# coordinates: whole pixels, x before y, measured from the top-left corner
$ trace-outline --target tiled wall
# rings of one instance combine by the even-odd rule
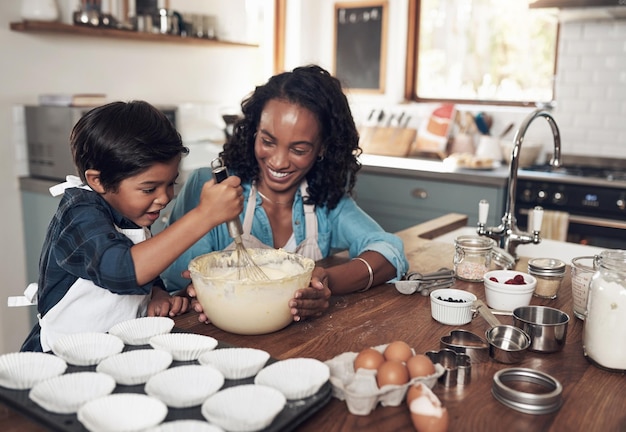
[[[562,135],[563,151],[569,154],[610,157],[626,158],[626,20],[600,20],[596,21],[562,22],[556,83],[556,94],[557,104],[554,113]]]

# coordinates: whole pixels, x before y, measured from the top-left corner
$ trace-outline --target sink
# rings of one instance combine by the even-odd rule
[[[525,244],[517,246],[517,252],[520,257],[535,258],[543,257],[559,259],[571,266],[571,260],[576,257],[583,256],[593,256],[606,249],[598,247],[584,245],[547,239],[542,239],[541,243],[537,244]],[[453,244],[455,238],[461,235],[476,235],[476,228],[472,227],[466,226],[447,233],[441,236],[431,239],[434,241]]]

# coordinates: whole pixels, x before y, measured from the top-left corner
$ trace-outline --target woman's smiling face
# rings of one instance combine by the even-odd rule
[[[255,154],[259,169],[259,185],[264,185],[264,191],[271,190],[274,194],[292,197],[300,184],[321,154],[320,126],[316,117],[311,111],[299,105],[280,99],[271,99],[265,106],[261,114],[255,141]]]

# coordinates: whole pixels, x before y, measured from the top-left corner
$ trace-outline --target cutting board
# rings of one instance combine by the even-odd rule
[[[360,146],[364,153],[371,154],[402,157],[408,156],[411,147],[417,136],[417,130],[412,128],[388,127],[381,127],[368,126],[360,128]]]

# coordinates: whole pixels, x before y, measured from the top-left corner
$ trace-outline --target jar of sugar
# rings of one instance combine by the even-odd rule
[[[622,373],[626,372],[626,311],[626,250],[605,250],[596,256],[596,271],[590,282],[587,303],[587,312],[583,332],[583,353],[591,363],[603,369]]]
[[[455,252],[453,260],[455,275],[458,279],[471,282],[482,282],[484,274],[494,268],[511,268],[514,264],[514,259],[507,253],[496,247],[496,242],[492,239],[487,237],[475,235],[465,235],[455,238]]]

